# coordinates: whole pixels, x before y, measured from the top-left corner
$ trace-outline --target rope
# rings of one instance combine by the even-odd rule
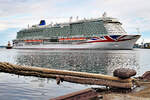
[[[107,75],[99,74],[88,73],[82,72],[69,71],[65,70],[59,70],[44,68],[37,67],[25,66],[14,65],[6,62],[0,62],[0,69],[6,70],[21,71],[28,71],[32,72],[30,71],[37,72],[47,74],[54,74],[65,75],[74,76],[88,78],[103,79],[117,81],[122,82],[126,82],[124,83],[128,82],[131,82],[132,80],[131,78],[127,79],[120,79],[120,78]]]
[[[57,81],[57,83],[60,83],[60,81],[66,81],[76,83],[84,84],[99,85],[110,86],[114,87],[127,88],[131,88],[133,86],[132,81],[134,79],[128,78],[130,79],[121,79],[117,77],[109,76],[108,75],[96,74],[81,72],[69,71],[63,70],[59,70],[44,68],[37,67],[25,66],[16,65],[5,62],[0,62],[0,70],[1,72],[5,72],[19,75],[32,76],[47,78],[55,78]]]

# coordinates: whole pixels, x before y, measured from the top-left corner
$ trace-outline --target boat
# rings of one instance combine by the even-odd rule
[[[135,43],[140,37],[140,35],[133,35],[127,34],[123,28],[121,27],[122,23],[115,18],[109,17],[106,16],[106,12],[101,17],[93,19],[85,19],[73,21],[71,19],[73,18],[70,18],[69,22],[58,23],[54,24],[53,23],[46,25],[46,21],[42,19],[38,25],[32,25],[32,27],[29,27],[25,29],[21,29],[21,30],[17,32],[17,36],[15,40],[13,40],[13,48],[18,49],[44,49],[48,50],[63,49],[79,49],[77,50],[86,49],[120,49],[133,49],[133,47]]]
[[[6,49],[12,49],[12,47],[10,43],[10,41],[8,41],[8,43],[6,47]]]

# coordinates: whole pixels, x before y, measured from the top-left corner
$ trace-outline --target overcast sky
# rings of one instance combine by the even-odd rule
[[[10,41],[16,38],[16,32],[23,28],[27,28],[27,24],[31,25],[38,24],[41,19],[46,19],[47,23],[51,23],[53,20],[53,23],[64,21],[68,21],[70,16],[73,16],[74,19],[77,16],[79,16],[79,19],[86,18],[94,18],[101,17],[101,16],[105,11],[107,14],[107,16],[118,18],[123,24],[124,29],[130,34],[138,34],[137,32],[137,28],[139,28],[141,35],[142,33],[142,37],[140,40],[141,43],[143,37],[145,42],[150,42],[150,0],[0,0],[0,45],[6,45],[8,41]]]

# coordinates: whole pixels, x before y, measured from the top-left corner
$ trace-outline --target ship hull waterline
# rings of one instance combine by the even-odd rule
[[[129,50],[133,49],[133,47],[135,43],[140,37],[140,35],[129,35],[128,34],[129,38],[122,41],[115,41],[111,42],[113,41],[107,42],[108,41],[104,42],[95,42],[89,41],[91,42],[81,43],[67,44],[63,44],[55,43],[47,44],[31,45],[15,46],[14,45],[13,49],[28,49],[43,50],[80,50],[97,49],[112,50]]]

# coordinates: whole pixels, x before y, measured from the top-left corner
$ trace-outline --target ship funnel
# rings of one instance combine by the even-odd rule
[[[46,25],[46,24],[45,20],[41,20],[39,25]]]

